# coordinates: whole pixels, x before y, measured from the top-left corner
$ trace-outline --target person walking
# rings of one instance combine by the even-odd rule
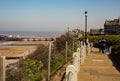
[[[111,53],[112,43],[112,41],[110,39],[108,42],[108,49],[109,55]]]
[[[85,44],[87,47],[88,43],[88,38],[85,37]]]
[[[107,52],[105,51],[106,45],[106,40],[103,38],[102,37],[101,44],[102,53],[103,53]]]
[[[99,52],[103,51],[102,50],[102,46],[101,39],[98,40],[98,44]]]

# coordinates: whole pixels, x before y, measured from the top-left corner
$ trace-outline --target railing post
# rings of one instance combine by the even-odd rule
[[[5,75],[6,77],[5,73],[6,75],[6,69],[5,60],[5,56],[0,56],[0,81],[5,81]]]
[[[79,63],[79,59],[78,61],[79,56],[78,52],[74,52],[76,53],[73,53],[73,64],[76,68],[78,72],[79,70],[79,65],[80,67]]]
[[[77,71],[75,66],[73,65],[68,65],[68,67],[66,69],[66,81],[77,81],[78,77],[77,76]]]
[[[81,46],[81,52],[80,50],[81,54],[81,61],[80,61],[82,65],[84,63],[85,55],[85,50],[84,46]]]
[[[92,53],[93,44],[94,43],[90,43],[91,51]]]
[[[80,42],[81,44],[82,47],[84,45],[82,41]]]
[[[65,60],[67,63],[67,59],[68,49],[68,42],[66,40],[66,49]]]
[[[81,42],[79,40],[78,45],[79,49],[81,46]]]
[[[86,59],[86,58],[87,53],[86,46],[85,44],[83,49],[84,51],[83,55],[84,53],[84,59]]]
[[[48,81],[50,81],[50,68],[51,56],[51,42],[49,42],[49,49],[48,62]]]
[[[87,48],[87,55],[90,55],[90,49],[91,51],[90,43],[88,43]]]
[[[74,40],[73,43],[73,47],[72,48],[73,52],[71,53],[74,53]]]
[[[81,59],[80,48],[77,48],[78,56],[78,57],[79,69],[80,71],[80,67]]]

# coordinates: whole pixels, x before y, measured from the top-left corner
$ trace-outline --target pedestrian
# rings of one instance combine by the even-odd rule
[[[106,41],[105,51],[108,52],[109,48],[109,40],[107,38]]]
[[[112,43],[112,41],[110,39],[108,42],[108,52],[111,53]]]
[[[101,39],[98,40],[98,44],[99,52],[103,51],[102,50]]]
[[[107,52],[105,51],[106,45],[106,40],[103,38],[102,37],[101,44],[102,53],[103,53]]]
[[[88,38],[85,37],[85,44],[87,47],[88,43]]]

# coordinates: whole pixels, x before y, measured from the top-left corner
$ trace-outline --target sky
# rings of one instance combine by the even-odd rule
[[[120,0],[0,0],[0,31],[66,31],[68,27],[72,30],[72,29],[79,28],[82,30],[86,29],[85,28],[85,16],[84,12],[87,11],[88,13],[87,19],[88,23],[87,24],[88,32],[90,28],[102,28],[104,27],[104,23],[106,19],[115,19],[120,17]]]

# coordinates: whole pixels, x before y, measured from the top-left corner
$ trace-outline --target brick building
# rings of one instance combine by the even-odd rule
[[[120,34],[120,18],[112,20],[106,20],[104,26],[105,35],[106,34]]]

